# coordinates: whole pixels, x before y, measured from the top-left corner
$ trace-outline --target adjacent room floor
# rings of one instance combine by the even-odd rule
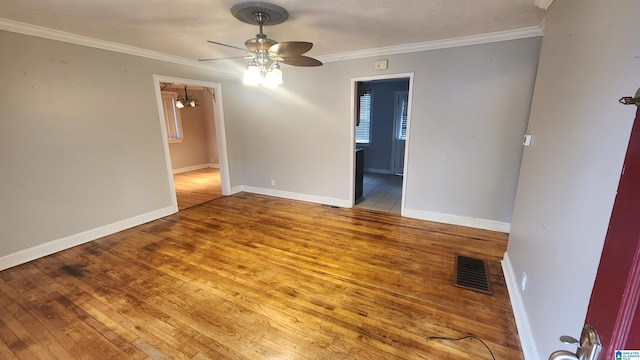
[[[202,169],[176,174],[174,174],[174,181],[179,211],[217,198],[222,197],[219,169],[211,168]]]
[[[354,207],[364,209],[387,213],[400,214],[403,177],[396,175],[365,173],[363,183],[363,197],[357,201]]]

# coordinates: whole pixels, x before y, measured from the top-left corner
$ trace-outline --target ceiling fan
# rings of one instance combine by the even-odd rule
[[[231,10],[232,16],[245,23],[259,25],[259,32],[255,37],[245,41],[245,49],[231,45],[209,40],[210,43],[240,50],[248,51],[248,55],[240,57],[202,59],[198,61],[206,61],[239,58],[247,58],[249,62],[243,78],[244,83],[250,85],[260,85],[273,86],[282,84],[282,73],[279,63],[295,66],[322,66],[322,61],[303,55],[313,47],[313,43],[300,41],[279,42],[269,38],[263,32],[263,26],[280,24],[288,19],[289,14],[285,9],[277,5],[264,2],[243,2],[233,6]]]

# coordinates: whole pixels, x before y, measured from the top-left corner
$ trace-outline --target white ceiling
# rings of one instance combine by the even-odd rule
[[[265,27],[264,32],[277,41],[308,41],[314,43],[314,47],[307,55],[320,58],[332,55],[376,48],[433,41],[540,26],[545,11],[537,7],[534,0],[311,0],[275,0],[271,1],[289,11],[289,19],[282,24]],[[258,31],[258,27],[240,22],[231,15],[230,8],[240,0],[2,0],[0,4],[0,18],[24,23],[190,59],[242,56],[242,51],[207,43],[211,40],[241,47],[246,39],[253,38]],[[218,65],[233,60],[217,60]]]

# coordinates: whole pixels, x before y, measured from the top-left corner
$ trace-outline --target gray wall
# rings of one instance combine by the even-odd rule
[[[389,70],[377,71],[373,68],[374,58],[333,62],[318,68],[287,68],[283,70],[285,86],[276,90],[235,88],[225,90],[225,105],[231,102],[224,112],[238,122],[239,136],[243,141],[240,158],[243,185],[271,189],[270,180],[275,178],[278,190],[349,200],[349,183],[353,181],[350,171],[351,79],[368,76],[414,72],[414,82],[406,185],[407,208],[417,211],[451,214],[510,223],[522,152],[522,140],[527,124],[539,53],[540,37],[389,56]],[[250,98],[248,105],[242,106]]]
[[[0,76],[3,80],[0,130],[0,227],[2,231],[0,257],[51,241],[164,208],[171,204],[152,77],[152,73],[222,83],[231,187],[271,188],[270,179],[276,179],[275,190],[349,201],[351,145],[351,79],[366,76],[415,72],[406,194],[409,209],[510,222],[522,150],[520,142],[526,126],[539,50],[540,37],[455,48],[389,56],[389,70],[373,71],[373,58],[329,63],[317,68],[285,68],[284,86],[277,89],[247,88],[237,81],[217,79],[206,70],[1,31],[0,40],[1,58]]]
[[[540,358],[546,358],[554,350],[562,347],[557,338],[564,334],[580,336],[606,232],[635,112],[635,107],[619,105],[617,101],[620,97],[632,95],[640,85],[640,40],[639,36],[640,3],[635,0],[600,1],[596,0],[560,0],[554,2],[548,11],[528,132],[533,134],[532,145],[524,153],[507,254],[519,285],[524,271],[528,278],[526,290],[512,289],[519,292],[530,324],[532,336]]]
[[[365,147],[365,159],[364,164],[365,170],[370,169],[375,172],[386,173],[391,173],[391,160],[393,141],[394,121],[395,91],[407,91],[409,87],[409,81],[408,79],[400,81],[373,81],[373,98],[371,124],[371,144],[358,144],[358,147]]]
[[[0,77],[3,83],[0,102],[0,261],[3,256],[170,206],[171,202],[152,73],[221,82],[211,77],[210,71],[8,32],[0,30]],[[231,164],[231,184],[238,183],[237,171]],[[229,147],[230,162],[234,162],[235,153],[236,145]],[[233,134],[233,121],[228,121],[227,132]],[[229,142],[235,143],[231,134]]]

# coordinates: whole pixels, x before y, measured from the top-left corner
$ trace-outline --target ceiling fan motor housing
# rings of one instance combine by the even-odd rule
[[[249,51],[252,59],[250,65],[255,64],[260,64],[264,68],[279,67],[279,62],[290,65],[297,66],[321,66],[323,63],[316,59],[302,55],[311,49],[313,44],[309,42],[293,41],[279,43],[273,39],[269,39],[263,32],[263,25],[277,25],[287,20],[289,15],[287,10],[277,5],[264,2],[243,2],[232,6],[231,11],[232,15],[239,20],[245,23],[259,26],[259,32],[256,37],[245,41],[245,46]],[[235,48],[234,46],[224,44],[212,41],[209,42]]]
[[[289,15],[287,10],[277,5],[264,2],[243,2],[235,5],[231,8],[231,12],[234,17],[241,21],[249,24],[268,25],[277,25],[287,20]]]

